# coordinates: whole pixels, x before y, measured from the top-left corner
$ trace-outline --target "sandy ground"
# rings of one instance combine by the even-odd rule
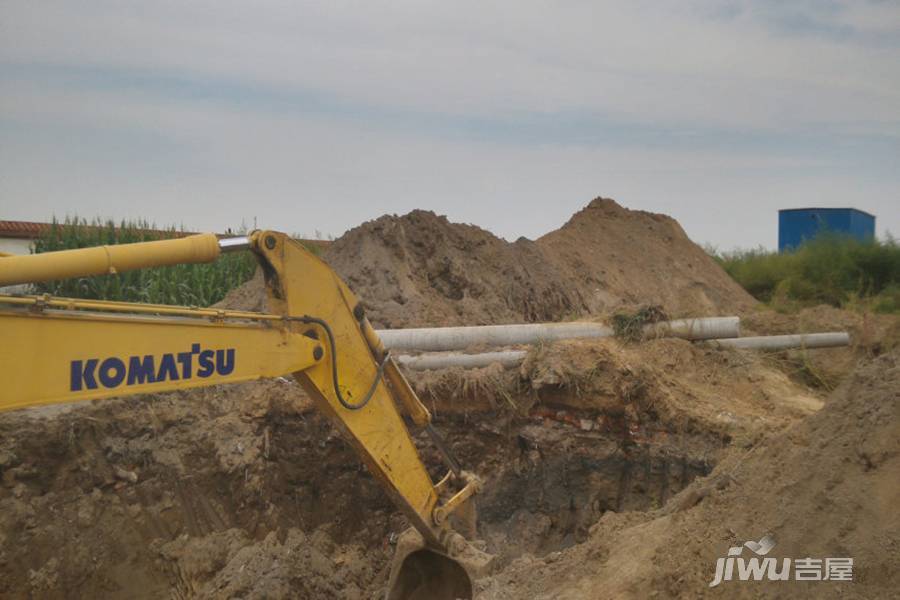
[[[849,349],[769,354],[714,349],[680,340],[566,342],[535,347],[519,369],[411,373],[411,380],[462,462],[487,480],[479,505],[478,544],[497,556],[495,571],[477,584],[479,598],[812,597],[889,597],[896,590],[900,545],[896,506],[900,500],[900,385],[897,319],[820,307],[789,316],[761,309],[666,217],[625,210],[599,198],[559,230],[538,240],[507,243],[474,226],[456,225],[425,211],[366,223],[329,247],[326,257],[366,301],[376,325],[430,325],[596,317],[641,301],[657,304],[673,315],[740,313],[749,333],[849,329],[855,342]],[[373,598],[382,596],[395,537],[408,526],[345,442],[314,410],[297,385],[284,379],[257,383],[11,412],[0,416],[0,596],[15,598]],[[730,547],[772,533],[777,557],[855,557],[854,583],[728,582],[710,589],[716,562]],[[231,294],[228,306],[264,309],[260,279]],[[418,437],[421,455],[435,476],[442,472],[438,456],[425,437]]]

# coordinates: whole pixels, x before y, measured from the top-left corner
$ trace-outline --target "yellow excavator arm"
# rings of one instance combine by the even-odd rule
[[[257,230],[247,237],[218,240],[212,233],[176,239],[0,258],[0,286],[112,273],[157,266],[214,261],[222,251],[250,250],[256,255],[265,277],[270,313],[32,296],[0,296],[0,328],[5,342],[0,346],[0,410],[142,393],[159,392],[286,375],[293,375],[320,410],[345,435],[429,548],[462,561],[471,572],[481,560],[449,526],[448,516],[471,499],[481,486],[477,477],[462,471],[431,425],[431,417],[381,343],[354,294],[326,263],[283,233]],[[436,485],[427,472],[399,410],[430,435],[450,469]],[[391,576],[409,591],[422,584],[415,577],[458,577],[456,561],[435,571],[433,566],[422,567],[420,552],[410,549],[412,580],[397,565]],[[471,584],[443,581],[436,583],[455,598],[471,596]]]

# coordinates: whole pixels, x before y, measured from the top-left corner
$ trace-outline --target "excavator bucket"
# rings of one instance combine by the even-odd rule
[[[398,574],[389,591],[388,600],[444,600],[471,599],[473,594],[472,580],[463,567],[456,561],[441,553],[426,549],[420,549],[406,555],[401,564]]]
[[[470,600],[473,596],[473,581],[487,572],[494,557],[477,549],[458,534],[454,534],[448,552],[429,548],[420,534],[415,529],[409,528],[398,539],[389,582],[387,600]]]

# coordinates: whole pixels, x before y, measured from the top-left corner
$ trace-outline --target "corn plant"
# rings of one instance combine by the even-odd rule
[[[208,306],[222,300],[227,292],[248,280],[256,270],[256,260],[249,251],[221,255],[217,261],[207,264],[178,265],[133,271],[119,274],[78,278],[36,284],[36,293],[77,298],[197,306]],[[172,227],[158,231],[146,220],[114,222],[97,219],[90,221],[72,216],[59,223],[55,218],[49,230],[35,242],[34,253],[174,238],[185,233]]]

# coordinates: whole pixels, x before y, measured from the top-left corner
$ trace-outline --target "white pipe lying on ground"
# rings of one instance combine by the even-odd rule
[[[460,368],[482,368],[498,362],[505,368],[515,367],[522,362],[527,354],[524,349],[472,354],[464,354],[455,352],[428,354],[417,356],[400,355],[395,358],[401,365],[413,370],[430,370],[455,367]],[[845,332],[786,335],[707,340],[707,343],[725,347],[778,350],[801,347],[810,348],[836,347],[849,345],[849,334]]]
[[[644,338],[665,337],[675,337],[694,341],[699,340],[734,338],[740,337],[740,318],[735,316],[717,317],[680,319],[649,324],[644,326]]]
[[[561,339],[610,337],[614,331],[608,326],[596,323],[563,323],[448,327],[387,330],[378,330],[377,333],[385,347],[392,350],[435,351],[460,350],[475,346],[502,346],[528,344]]]
[[[850,338],[848,332],[827,332],[822,333],[768,336],[746,337],[742,338],[709,340],[709,343],[722,347],[753,349],[779,350],[793,348],[821,348],[845,346],[850,345]]]
[[[527,324],[380,330],[376,332],[387,349],[413,351],[437,351],[460,350],[475,346],[503,346],[532,344],[541,342],[566,339],[611,337],[615,334],[611,327],[599,323],[573,322],[561,323]],[[739,317],[713,317],[711,318],[683,319],[645,325],[645,337],[677,337],[693,340],[718,339],[740,336]]]
[[[394,358],[403,366],[413,370],[430,370],[455,367],[462,368],[479,368],[488,366],[495,363],[499,363],[505,368],[515,367],[523,361],[527,353],[524,349],[473,354],[451,353],[438,353],[415,356],[401,355]]]

